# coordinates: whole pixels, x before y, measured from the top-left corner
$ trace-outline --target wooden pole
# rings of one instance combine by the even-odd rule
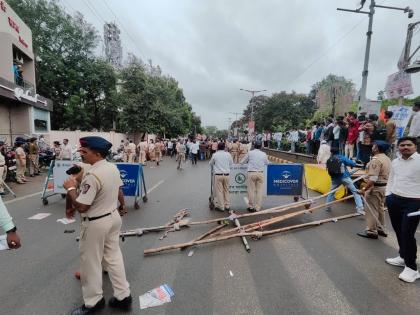
[[[332,190],[325,194],[306,200],[275,207],[256,212],[237,215],[237,219],[248,217],[258,216],[268,214],[275,214],[283,212],[300,207],[301,206],[309,205],[313,203],[317,200],[323,198],[327,196],[331,193],[336,191],[341,187],[336,187],[338,188]],[[230,220],[230,217],[225,217],[221,218],[218,218],[201,221],[190,222],[190,225],[198,225],[209,224],[223,221]],[[353,183],[360,180],[365,176],[361,176],[352,181]]]
[[[203,239],[228,225],[226,224],[221,224],[211,229],[205,233],[201,235],[192,241],[196,241],[195,242]],[[183,250],[190,246],[184,246],[186,247],[182,247],[181,250]]]
[[[302,214],[309,213],[315,210],[337,203],[353,198],[353,194],[345,197],[341,199],[335,200],[331,202],[320,205],[308,210],[303,210],[284,215],[272,218],[257,222],[251,223],[242,227],[247,233],[254,230],[261,229],[267,226],[298,216]],[[232,228],[225,231],[220,232],[213,236],[230,234],[233,232],[237,232],[239,228]]]
[[[326,219],[305,223],[277,229],[268,231],[260,232],[244,232],[231,235],[210,238],[197,241],[192,240],[192,241],[185,243],[170,245],[156,248],[148,249],[144,250],[144,255],[153,254],[174,249],[184,248],[190,246],[205,244],[210,243],[217,242],[237,237],[249,236],[257,238],[261,238],[262,236],[285,232],[292,230],[311,226],[315,226],[320,225],[324,223],[330,222],[334,222],[345,219],[361,215],[357,213],[353,213],[351,214],[345,215]]]

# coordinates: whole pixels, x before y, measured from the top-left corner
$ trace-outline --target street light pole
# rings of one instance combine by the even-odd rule
[[[239,90],[244,91],[250,93],[251,93],[251,102],[254,97],[256,93],[264,92],[268,90],[263,89],[265,90],[252,90],[242,89],[242,88]],[[251,105],[251,121],[254,121],[254,106],[252,102]]]
[[[359,107],[367,102],[366,101],[367,82],[368,76],[368,69],[370,53],[371,42],[373,23],[373,17],[375,13],[375,7],[396,10],[400,10],[405,12],[403,13],[408,13],[408,18],[413,18],[413,10],[408,7],[403,8],[393,7],[388,6],[376,5],[375,0],[371,0],[370,7],[370,11],[361,11],[366,1],[367,0],[361,0],[361,7],[355,10],[351,10],[347,9],[337,8],[337,10],[342,11],[355,13],[368,14],[369,16],[368,32],[366,34],[367,37],[364,61],[364,66],[362,74],[362,83],[360,91],[359,102]]]

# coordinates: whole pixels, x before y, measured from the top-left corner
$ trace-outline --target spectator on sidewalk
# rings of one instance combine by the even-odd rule
[[[420,219],[419,215],[410,217],[407,215],[413,212],[417,212],[420,208],[420,155],[417,153],[416,138],[412,137],[401,137],[397,143],[400,156],[392,161],[391,170],[386,188],[386,203],[393,228],[396,234],[399,247],[399,257],[385,259],[387,263],[396,266],[404,267],[403,272],[398,277],[405,282],[413,282],[420,277],[416,263],[417,246],[416,242],[415,235]]]
[[[68,139],[63,139],[63,143],[60,154],[58,158],[58,159],[63,160],[72,160],[72,149]]]

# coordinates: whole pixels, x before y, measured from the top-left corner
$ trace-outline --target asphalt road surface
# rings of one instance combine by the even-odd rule
[[[413,284],[404,283],[397,278],[401,268],[387,265],[383,259],[397,255],[396,237],[391,228],[389,237],[375,240],[359,238],[356,233],[364,228],[364,218],[359,217],[265,238],[256,241],[249,240],[251,252],[247,254],[239,238],[218,243],[205,245],[182,251],[177,250],[147,257],[143,257],[143,250],[150,248],[187,241],[205,232],[213,226],[196,226],[173,233],[163,240],[159,240],[160,233],[152,233],[139,237],[128,238],[121,245],[134,302],[131,314],[383,314],[420,314],[420,280]],[[67,314],[82,303],[80,283],[74,276],[79,261],[78,244],[75,240],[79,230],[78,223],[65,226],[55,221],[64,217],[64,200],[59,196],[50,197],[48,206],[42,206],[39,193],[42,188],[42,178],[38,177],[30,184],[15,187],[19,198],[14,200],[9,195],[6,199],[7,206],[17,225],[24,245],[18,251],[0,251],[0,314],[45,315]],[[180,209],[189,208],[193,220],[224,216],[221,212],[208,211],[210,180],[208,162],[199,162],[197,166],[187,165],[185,170],[177,172],[175,160],[165,159],[159,167],[146,166],[145,171],[150,200],[138,210],[133,210],[133,200],[128,199],[129,213],[123,220],[123,229],[163,225]],[[139,309],[139,296],[166,282],[176,293],[171,303],[144,310]],[[330,214],[322,210],[287,221],[277,226],[285,226],[354,212],[353,201],[334,207]],[[264,200],[264,208],[291,202],[291,197],[269,197]],[[243,196],[234,196],[231,208],[245,211],[246,205]],[[107,300],[113,295],[108,275],[104,275],[104,295]],[[52,213],[43,220],[28,220],[29,217],[40,212]],[[101,314],[118,314],[107,307]],[[76,229],[75,233],[63,233],[67,229]],[[193,249],[193,256],[187,255]]]

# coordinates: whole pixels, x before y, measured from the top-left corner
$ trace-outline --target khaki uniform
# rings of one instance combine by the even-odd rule
[[[154,143],[150,143],[148,146],[149,156],[151,161],[155,161],[155,145]]]
[[[6,171],[7,173],[5,162],[5,158],[0,151],[0,193],[3,193],[4,191],[3,182],[6,176]]]
[[[382,230],[377,221],[384,227],[384,207],[386,183],[387,183],[391,167],[391,161],[385,154],[381,153],[372,157],[372,159],[367,168],[368,179],[375,182],[374,186],[366,192],[366,201],[370,207],[366,207],[366,215],[367,231],[377,234],[377,230]]]
[[[237,142],[231,144],[230,152],[234,163],[236,164],[239,163],[239,156],[240,144]]]
[[[157,162],[161,161],[162,157],[162,147],[163,147],[162,143],[159,142],[155,144],[155,158]]]
[[[79,203],[91,206],[87,212],[82,214],[80,241],[79,245],[81,258],[80,266],[82,290],[84,302],[87,307],[93,307],[103,297],[102,284],[102,261],[109,275],[114,291],[114,295],[118,300],[122,300],[130,295],[129,284],[126,279],[123,257],[119,245],[119,235],[122,222],[117,207],[118,195],[119,189],[123,184],[120,177],[120,174],[116,166],[104,160],[95,163],[87,172],[82,181],[80,189],[81,191],[77,199]]]
[[[147,142],[143,141],[141,142],[140,142],[138,146],[139,150],[139,163],[145,165],[146,163],[146,156],[147,146]]]
[[[263,172],[248,172],[248,184],[247,188],[249,205],[250,208],[254,208],[258,211],[262,210],[261,209],[264,184],[264,176]]]
[[[26,179],[25,180],[26,160],[26,154],[23,148],[22,147],[18,147],[15,151],[17,156],[16,161],[16,170],[17,182],[19,183],[23,183]]]
[[[246,144],[240,144],[239,148],[238,159],[238,163],[245,157],[248,152],[248,145]]]
[[[30,175],[34,175],[35,173],[39,173],[39,162],[38,164],[39,158],[39,154],[38,156],[39,150],[37,144],[33,143],[29,143],[29,156],[28,154],[29,160],[29,173]]]
[[[136,154],[136,147],[134,143],[129,143],[127,147],[127,159],[129,163],[134,163],[135,158]]]

